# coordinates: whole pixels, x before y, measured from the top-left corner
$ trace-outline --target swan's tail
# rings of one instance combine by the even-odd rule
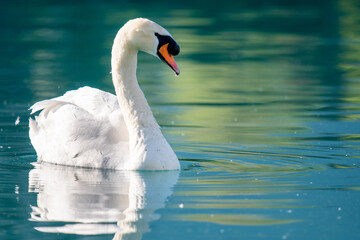
[[[35,104],[28,109],[31,110],[31,114],[33,114],[39,111],[41,111],[40,115],[35,117],[34,119],[30,117],[29,120],[29,131],[30,139],[32,140],[39,132],[40,128],[39,123],[39,119],[46,118],[47,114],[51,111],[55,111],[61,106],[67,104],[72,104],[72,103],[61,101],[50,99],[52,100],[46,100],[35,103]]]
[[[33,114],[39,111],[41,111],[39,115],[34,117],[34,119],[30,117],[29,120],[29,135],[31,142],[35,149],[37,153],[38,157],[38,162],[42,157],[41,153],[44,152],[40,149],[42,149],[42,145],[44,145],[42,140],[42,120],[46,119],[48,114],[51,110],[53,112],[55,111],[61,106],[68,104],[73,104],[68,102],[51,99],[52,100],[46,100],[38,102],[31,106],[29,110],[31,110],[31,114]]]

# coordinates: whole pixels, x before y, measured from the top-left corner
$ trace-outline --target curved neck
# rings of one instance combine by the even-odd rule
[[[126,126],[129,132],[130,142],[136,143],[137,139],[141,138],[144,133],[144,129],[160,128],[156,121],[143,93],[140,88],[136,77],[137,61],[137,57],[138,51],[132,47],[128,40],[127,41],[125,36],[121,36],[121,33],[118,33],[113,46],[111,63],[112,67],[112,77],[120,108],[124,117]]]

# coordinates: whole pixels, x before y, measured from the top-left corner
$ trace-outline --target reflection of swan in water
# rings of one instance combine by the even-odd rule
[[[172,187],[177,183],[179,171],[140,172],[86,169],[52,165],[36,165],[35,169],[31,170],[29,174],[29,192],[37,192],[37,206],[33,206],[30,220],[46,222],[71,222],[62,226],[36,227],[37,231],[46,232],[79,234],[90,235],[116,233],[114,239],[123,239],[126,235],[126,239],[141,239],[143,233],[150,232],[149,223],[159,217],[154,211],[165,206],[165,199],[172,194]]]

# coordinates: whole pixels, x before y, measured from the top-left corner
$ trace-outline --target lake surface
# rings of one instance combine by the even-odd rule
[[[360,8],[356,0],[310,1],[294,1],[290,4],[283,1],[212,1],[200,2],[177,0],[169,2],[89,1],[74,3],[55,1],[38,1],[34,3],[15,1],[1,1],[0,13],[0,239],[278,239],[360,239]],[[182,170],[166,172],[128,172],[96,170],[33,164],[37,158],[28,136],[29,106],[37,101],[61,95],[67,91],[86,85],[113,92],[110,73],[110,52],[113,39],[118,29],[128,20],[139,16],[150,18],[169,30],[181,47],[181,54],[175,58],[182,73],[177,78],[168,67],[152,56],[140,53],[138,75],[139,82],[166,137],[181,161]]]

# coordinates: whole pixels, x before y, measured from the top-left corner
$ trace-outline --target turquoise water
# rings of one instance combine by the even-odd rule
[[[34,3],[15,1],[1,1],[0,14],[0,239],[360,239],[360,57],[359,6],[355,0],[314,1],[247,1],[215,1],[127,2],[95,1],[72,3],[57,1],[38,1]],[[152,56],[140,54],[138,72],[139,82],[165,135],[180,159],[182,168],[180,172],[129,172],[107,171],[34,164],[36,156],[28,137],[29,106],[37,101],[60,95],[67,91],[86,85],[113,92],[110,73],[110,53],[112,41],[118,29],[129,19],[141,16],[150,18],[168,29],[182,48],[176,59],[182,74],[176,78],[169,68]]]

